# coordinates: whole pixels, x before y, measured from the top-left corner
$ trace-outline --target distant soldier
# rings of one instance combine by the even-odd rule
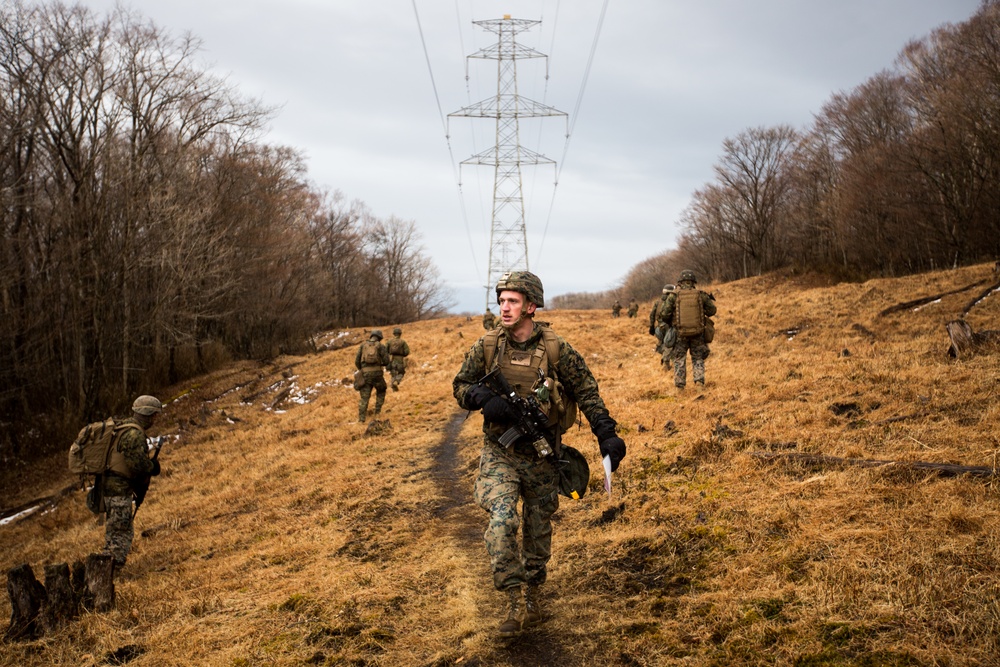
[[[387,387],[384,377],[384,369],[389,363],[389,351],[382,342],[383,336],[382,332],[376,329],[371,332],[369,339],[360,345],[356,355],[355,366],[363,375],[364,383],[359,390],[359,421],[363,423],[366,419],[368,406],[372,390],[376,390],[376,398],[374,414],[379,416],[385,399]]]
[[[660,299],[654,303],[649,315],[649,334],[655,336],[657,340],[657,344],[654,350],[659,354],[664,354],[663,343],[665,328],[658,325],[658,314],[667,299],[668,295],[677,289],[674,284],[666,284],[662,289]]]
[[[692,359],[693,380],[697,384],[705,386],[705,359],[711,354],[708,346],[714,335],[714,327],[708,319],[717,313],[714,296],[696,288],[696,277],[693,271],[685,270],[681,274],[677,291],[668,294],[657,314],[658,323],[664,327],[672,327],[676,336],[669,359],[673,362],[675,388],[682,389],[686,386],[686,358],[689,351]],[[665,339],[664,348],[668,347]]]
[[[628,306],[628,314],[629,318],[636,318],[639,308],[639,306],[634,297],[630,299]]]
[[[483,325],[485,330],[490,330],[494,328],[496,324],[496,317],[488,307],[484,314],[482,319]]]
[[[400,384],[406,371],[407,358],[411,352],[408,345],[401,337],[402,329],[396,326],[393,331],[393,338],[389,340],[386,346],[389,353],[389,362],[388,367],[391,377],[391,387],[393,391],[397,391]]]
[[[160,474],[160,461],[149,458],[146,432],[151,428],[163,406],[157,398],[147,395],[137,397],[132,406],[132,417],[121,422],[116,433],[117,441],[111,445],[110,466],[108,471],[102,475],[104,503],[106,513],[105,546],[103,553],[111,555],[116,569],[124,567],[134,539],[133,502],[135,496],[134,483]]]
[[[616,318],[620,317],[620,312],[622,308],[620,301],[616,299],[612,306],[612,317]]]

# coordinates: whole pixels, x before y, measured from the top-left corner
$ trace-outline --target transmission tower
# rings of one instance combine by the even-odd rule
[[[516,35],[537,25],[542,21],[513,19],[508,15],[503,18],[472,22],[499,37],[496,43],[467,57],[498,61],[497,95],[463,108],[448,116],[493,119],[496,124],[496,145],[462,161],[462,165],[493,166],[495,171],[486,295],[486,307],[495,302],[490,291],[506,271],[529,269],[521,171],[522,165],[556,164],[552,160],[519,144],[519,119],[568,115],[564,112],[521,96],[517,92],[517,61],[532,58],[546,58],[545,54],[517,43]]]

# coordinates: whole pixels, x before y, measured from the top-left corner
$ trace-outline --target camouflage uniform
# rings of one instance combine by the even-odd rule
[[[620,317],[620,312],[622,308],[621,303],[617,300],[613,303],[612,310],[612,317],[616,318]]]
[[[711,353],[702,333],[695,336],[685,336],[677,335],[673,348],[665,348],[663,354],[663,363],[672,362],[674,374],[674,383],[677,388],[684,388],[686,384],[686,358],[689,352],[692,360],[692,369],[693,381],[698,384],[705,385],[705,361]],[[670,293],[658,309],[657,318],[663,328],[673,326],[674,307],[677,297],[676,293]],[[713,296],[699,289],[704,316],[710,317],[716,314],[717,309]],[[693,283],[685,281],[679,285],[678,290],[697,289]]]
[[[394,332],[393,337],[386,345],[389,355],[388,371],[390,372],[392,390],[397,391],[400,383],[401,383],[406,372],[406,358],[411,353],[408,345],[401,337],[401,333],[398,334]]]
[[[639,307],[638,303],[633,299],[631,299],[628,306],[628,314],[629,318],[635,318],[637,315]]]
[[[494,424],[484,419],[484,443],[478,475],[474,488],[474,500],[491,515],[484,536],[492,567],[494,586],[500,591],[523,585],[536,586],[544,583],[551,552],[551,517],[558,507],[559,475],[550,457],[539,458],[530,442],[517,441],[508,450],[499,445],[498,438],[510,424]],[[614,422],[599,394],[597,382],[581,355],[560,337],[558,363],[555,371],[568,396],[574,399],[592,427],[600,421],[614,429]],[[486,374],[484,341],[481,337],[467,353],[463,365],[453,381],[453,393],[461,408],[476,409],[468,401],[468,391]],[[500,334],[509,350],[532,351],[543,344],[541,324],[534,322],[534,330],[526,342],[519,343],[510,338],[505,329]],[[519,526],[523,534],[521,547],[516,543]],[[521,518],[517,507],[519,499],[523,499]]]
[[[359,346],[356,356],[355,363],[356,368],[362,372],[365,381],[364,385],[359,391],[359,421],[363,423],[366,419],[368,406],[373,388],[376,393],[374,415],[379,415],[384,403],[387,390],[387,386],[384,377],[384,367],[390,363],[388,350],[381,340],[381,333],[377,337],[373,336],[367,341]],[[363,363],[362,356],[365,344],[375,342],[378,347],[378,365],[367,365]]]
[[[109,471],[103,475],[106,513],[105,552],[111,554],[117,567],[123,566],[131,549],[134,537],[133,512],[133,493],[132,480],[150,476],[159,465],[148,457],[147,438],[142,426],[134,417],[123,421],[140,427],[124,429],[113,446],[122,453],[130,473],[128,477]]]
[[[482,318],[483,326],[485,330],[490,330],[494,328],[496,323],[496,317],[491,311],[487,309]]]

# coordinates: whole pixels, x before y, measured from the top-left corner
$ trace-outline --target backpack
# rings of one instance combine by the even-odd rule
[[[674,305],[674,315],[673,320],[678,335],[687,337],[701,335],[704,331],[705,327],[703,307],[700,290],[692,289],[682,289],[677,292]]]
[[[547,378],[551,378],[551,402],[558,415],[558,422],[559,432],[565,432],[577,422],[577,403],[566,394],[555,372],[559,357],[559,342],[554,330],[542,324],[542,335],[547,365],[546,374]],[[491,370],[498,346],[501,328],[496,328],[485,334],[483,338],[485,367],[487,371]]]
[[[368,366],[380,366],[381,362],[379,352],[379,343],[372,341],[366,341],[363,346],[362,351],[362,363]]]
[[[404,355],[405,346],[405,342],[401,339],[392,338],[387,345],[390,355]]]
[[[102,474],[112,468],[113,445],[124,431],[132,428],[141,430],[139,426],[133,423],[125,423],[112,418],[102,421],[90,423],[81,430],[69,449],[68,463],[70,472],[83,475],[90,474]]]

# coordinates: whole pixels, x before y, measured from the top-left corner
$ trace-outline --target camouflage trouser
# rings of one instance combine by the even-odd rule
[[[391,377],[391,383],[394,389],[401,383],[406,372],[405,363],[403,359],[389,361],[390,363],[388,367]]]
[[[709,346],[705,343],[703,335],[688,337],[678,336],[672,351],[672,356],[674,372],[674,385],[679,388],[686,386],[686,357],[689,350],[691,355],[693,380],[697,383],[705,384],[705,360],[710,354]]]
[[[133,503],[131,495],[127,496],[105,496],[106,516],[106,531],[104,552],[112,555],[115,565],[119,567],[123,566],[130,551],[134,537],[133,514]]]
[[[367,414],[367,410],[373,388],[376,393],[376,398],[374,412],[377,416],[380,413],[385,400],[387,386],[382,372],[376,373],[364,373],[365,381],[365,385],[359,390],[359,421],[364,421]]]
[[[549,457],[541,459],[536,456],[524,456],[503,450],[487,438],[482,454],[478,476],[474,488],[474,501],[489,513],[489,521],[484,536],[487,551],[490,557],[495,589],[502,590],[524,584],[539,585],[545,582],[547,572],[546,567],[551,555],[551,517],[558,508],[558,474]],[[523,497],[522,509],[523,521],[518,513],[518,500]],[[520,549],[517,538],[519,526],[523,531]]]

